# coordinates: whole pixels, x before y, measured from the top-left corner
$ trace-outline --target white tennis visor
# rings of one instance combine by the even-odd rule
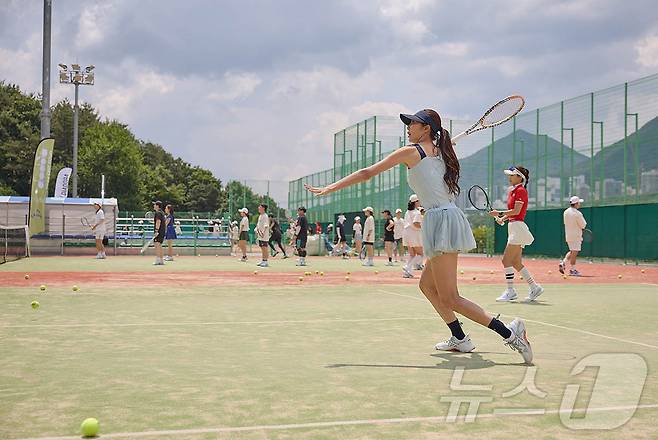
[[[521,176],[524,182],[526,178],[525,177],[516,167],[511,167],[509,168],[504,170],[504,173],[507,175],[516,175]]]

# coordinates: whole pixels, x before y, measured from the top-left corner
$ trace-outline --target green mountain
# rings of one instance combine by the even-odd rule
[[[494,186],[507,187],[507,178],[501,171],[513,165],[522,165],[530,170],[530,181],[535,181],[540,176],[544,176],[544,157],[549,158],[546,162],[549,176],[559,176],[561,167],[561,153],[565,175],[571,170],[571,148],[550,137],[538,136],[523,130],[517,131],[495,141],[493,146],[494,156]],[[462,189],[466,189],[475,183],[485,187],[488,180],[489,156],[490,144],[471,155],[460,160],[462,176],[460,182]],[[574,170],[578,170],[589,161],[588,157],[574,150],[573,154]],[[539,145],[539,163],[537,163],[537,145]]]
[[[629,135],[626,141],[626,159],[627,181],[630,186],[636,187],[636,165],[639,172],[658,169],[658,117],[655,117],[642,126],[637,132]],[[623,182],[624,175],[624,138],[606,147],[601,151],[597,152],[594,157],[595,180],[599,180],[602,174],[605,178],[612,178]],[[630,125],[631,119],[629,118],[629,132],[633,129]]]

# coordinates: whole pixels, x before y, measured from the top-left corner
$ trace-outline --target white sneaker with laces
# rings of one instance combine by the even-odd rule
[[[524,321],[519,318],[515,318],[508,326],[512,334],[509,339],[505,339],[505,344],[511,349],[521,354],[526,363],[531,363],[533,359],[533,354],[530,342],[527,339]]]
[[[569,273],[569,276],[572,276],[579,277],[583,275],[576,269],[571,269]]]
[[[473,351],[475,348],[475,346],[467,334],[464,339],[460,340],[455,337],[456,336],[451,336],[448,340],[436,344],[435,347],[436,350],[446,351],[461,352],[467,353]]]
[[[531,286],[526,301],[534,301],[544,292],[544,288],[540,285],[538,284],[533,284],[535,285]]]
[[[502,295],[495,300],[498,302],[507,302],[512,301],[517,299],[517,292],[513,289],[507,288],[502,294]]]

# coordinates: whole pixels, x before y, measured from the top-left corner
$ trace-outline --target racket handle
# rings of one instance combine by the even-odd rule
[[[462,138],[466,136],[468,132],[464,131],[451,138],[452,143],[455,144]]]

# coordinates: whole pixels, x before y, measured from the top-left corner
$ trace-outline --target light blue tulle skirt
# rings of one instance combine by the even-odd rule
[[[432,208],[426,211],[422,225],[422,231],[423,249],[425,256],[430,258],[443,253],[464,253],[476,248],[476,244],[471,227],[464,213],[457,207],[453,204],[448,204],[436,208]]]

